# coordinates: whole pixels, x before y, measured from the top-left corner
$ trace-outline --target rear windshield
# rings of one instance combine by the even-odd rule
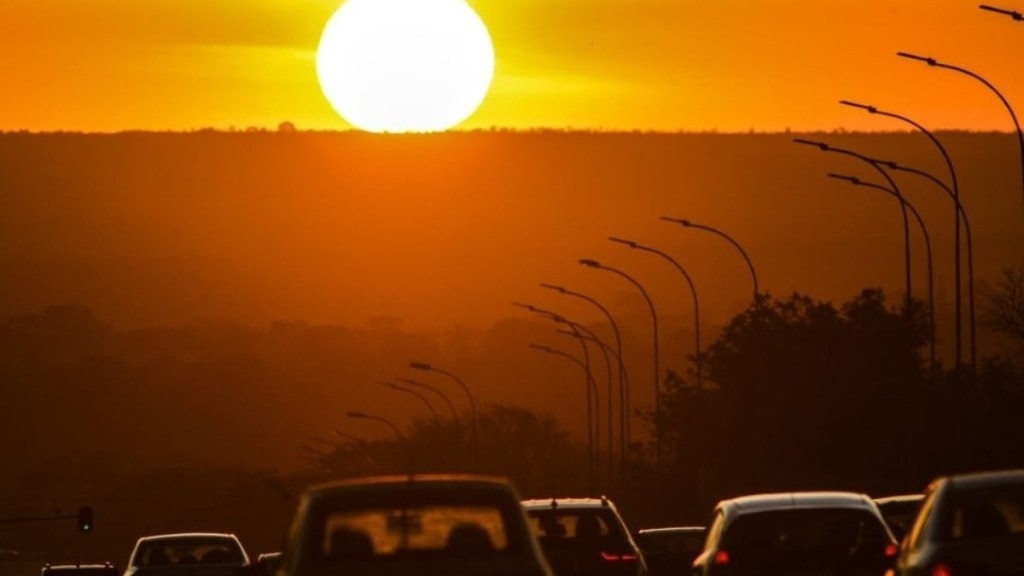
[[[246,561],[236,541],[228,538],[190,538],[159,539],[142,542],[133,559],[133,566],[155,566],[205,564],[241,564]]]
[[[981,489],[963,490],[953,492],[945,509],[942,522],[944,536],[946,540],[976,540],[1007,537],[1024,538],[1024,483],[1014,486],[1004,486]]]
[[[597,508],[593,509],[535,509],[527,511],[531,530],[542,544],[552,540],[591,540],[620,543],[626,541],[626,535],[616,515],[610,509]]]
[[[795,509],[754,513],[740,516],[726,528],[721,549],[726,550],[737,562],[748,561],[798,560],[831,562],[854,558],[876,559],[882,557],[890,539],[881,522],[876,516],[865,510],[824,508],[820,509]]]
[[[358,562],[408,558],[488,557],[512,552],[516,546],[508,528],[511,515],[497,506],[485,504],[423,504],[402,506],[374,506],[330,512],[324,518],[315,553],[324,562]]]
[[[705,535],[703,530],[689,531],[640,532],[635,539],[645,554],[659,555],[688,554],[694,555],[702,549]]]

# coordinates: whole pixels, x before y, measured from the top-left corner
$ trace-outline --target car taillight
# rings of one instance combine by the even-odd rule
[[[620,561],[627,562],[635,562],[637,559],[637,554],[625,553],[620,554],[616,553],[602,551],[600,554],[603,561],[616,562]]]
[[[895,558],[899,553],[899,546],[895,544],[891,543],[886,543],[884,550],[884,556],[887,558]]]
[[[713,565],[725,565],[729,564],[730,560],[730,556],[727,550],[718,550],[715,554],[713,558]]]
[[[954,576],[954,573],[951,568],[947,565],[939,563],[933,566],[930,573],[930,576]]]

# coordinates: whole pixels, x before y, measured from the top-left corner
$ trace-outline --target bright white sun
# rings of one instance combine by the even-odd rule
[[[317,52],[317,72],[322,91],[332,106],[346,121],[360,129],[373,132],[402,132],[443,131],[460,123],[475,111],[486,95],[494,73],[494,51],[486,26],[465,0],[346,0],[326,24]]]

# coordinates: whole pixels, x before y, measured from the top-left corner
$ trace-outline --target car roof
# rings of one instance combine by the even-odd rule
[[[528,510],[551,509],[609,509],[614,508],[613,504],[607,497],[603,497],[598,498],[588,497],[532,499],[527,499],[520,501],[523,508]]]
[[[729,514],[742,514],[774,510],[795,509],[830,508],[841,508],[873,510],[874,506],[870,498],[864,494],[851,492],[831,491],[809,491],[748,495],[726,500],[719,503],[718,508],[725,510]]]
[[[307,496],[315,499],[321,496],[325,496],[341,492],[347,492],[387,487],[410,486],[419,486],[427,488],[442,488],[446,487],[462,489],[471,488],[508,492],[513,490],[510,482],[506,477],[471,474],[419,474],[417,475],[399,475],[363,477],[340,480],[312,485],[306,491]]]
[[[954,487],[970,489],[1006,485],[1013,485],[1024,483],[1024,469],[1010,469],[1008,470],[1002,470],[978,472],[951,475],[946,477],[946,480],[951,483]]]
[[[148,542],[152,541],[186,539],[196,538],[221,539],[229,539],[237,541],[237,537],[233,534],[227,533],[188,532],[187,532],[183,533],[175,533],[144,536],[139,540]]]
[[[678,527],[670,527],[648,528],[639,530],[637,534],[653,534],[655,535],[660,534],[683,533],[700,533],[705,532],[706,528],[702,526],[680,526]]]
[[[924,494],[906,494],[904,495],[897,495],[874,498],[875,503],[880,506],[897,503],[920,503],[924,498]]]

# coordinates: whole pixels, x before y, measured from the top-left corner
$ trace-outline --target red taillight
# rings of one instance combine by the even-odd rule
[[[942,564],[937,564],[932,567],[931,571],[930,576],[953,576],[954,574],[952,570],[948,565]]]
[[[620,554],[603,551],[600,553],[602,560],[612,562],[622,561],[625,562],[632,562],[637,560],[637,555],[630,553],[624,553]]]
[[[899,553],[899,546],[895,544],[891,543],[887,543],[884,549],[884,556],[887,558],[895,558]]]
[[[718,565],[727,565],[730,561],[730,557],[729,553],[725,550],[720,550],[715,553],[713,560],[713,564]]]

